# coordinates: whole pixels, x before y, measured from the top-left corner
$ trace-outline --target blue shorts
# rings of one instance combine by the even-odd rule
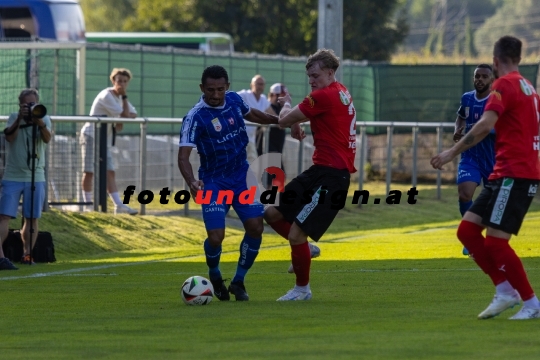
[[[259,199],[256,195],[252,204],[240,204],[239,197],[241,193],[247,190],[246,179],[246,171],[231,176],[226,179],[214,180],[204,180],[204,190],[203,195],[207,195],[210,190],[212,191],[210,203],[202,205],[203,219],[207,230],[221,229],[225,228],[225,217],[229,210],[231,205],[238,215],[243,224],[247,219],[262,217],[264,212],[264,207],[259,201]],[[221,198],[220,205],[217,200],[220,191],[228,190],[232,191],[233,196]],[[231,198],[232,203],[227,205],[228,198]]]
[[[32,217],[36,219],[41,217],[42,209],[45,197],[45,182],[35,182],[34,202],[33,211],[33,217],[30,212],[31,204],[31,182],[22,182],[3,180],[1,182],[2,187],[0,191],[0,214],[6,215],[15,218],[17,214],[18,207],[21,195],[23,195],[23,215],[26,219]]]
[[[489,175],[493,172],[493,166],[489,169],[478,165],[477,161],[466,157],[462,157],[458,165],[457,184],[460,184],[466,182],[475,182],[478,186],[482,180],[483,184],[487,184]]]

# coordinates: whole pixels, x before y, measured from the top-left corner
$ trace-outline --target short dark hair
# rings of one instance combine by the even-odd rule
[[[512,63],[513,64],[517,64],[521,61],[521,56],[522,42],[518,38],[511,36],[503,36],[495,43],[493,55],[499,59],[502,62],[506,64]]]
[[[482,63],[483,64],[479,64],[476,68],[477,69],[488,69],[491,73],[492,71],[493,73],[492,66],[488,64]]]
[[[215,79],[219,79],[224,78],[227,84],[228,82],[229,84],[229,80],[227,71],[221,66],[217,65],[213,65],[208,67],[203,71],[201,80],[201,84],[205,86],[206,79],[210,78]]]
[[[33,95],[35,96],[37,101],[39,102],[39,94],[37,90],[33,88],[29,88],[22,90],[18,98],[19,99],[19,103],[22,103],[23,99],[27,96],[29,95]]]
[[[336,56],[333,50],[329,49],[324,49],[320,49],[313,54],[309,56],[305,67],[307,71],[311,67],[318,62],[321,69],[331,69],[337,71],[339,64],[339,57]]]

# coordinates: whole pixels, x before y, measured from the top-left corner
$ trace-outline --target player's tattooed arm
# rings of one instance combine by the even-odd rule
[[[465,136],[463,142],[464,140],[465,145],[469,145],[474,144],[475,136],[471,133],[467,133]]]

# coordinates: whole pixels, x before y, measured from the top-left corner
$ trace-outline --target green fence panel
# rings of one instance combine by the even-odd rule
[[[294,103],[299,103],[310,91],[305,69],[306,58],[277,55],[247,54],[208,54],[179,49],[109,44],[88,44],[86,51],[85,98],[85,114],[89,113],[93,101],[99,92],[112,85],[109,78],[111,70],[116,67],[129,68],[133,75],[128,91],[130,101],[141,117],[183,117],[201,97],[200,85],[202,72],[207,66],[215,64],[224,66],[228,70],[232,91],[247,90],[254,75],[261,74],[266,80],[266,94],[273,83],[281,82],[287,85]],[[476,65],[417,65],[413,66],[363,63],[345,60],[341,68],[341,80],[352,94],[358,121],[454,122],[462,93],[473,89],[473,75]],[[31,50],[5,49],[0,57],[0,111],[5,115],[18,110],[17,96],[23,88],[34,84],[40,92],[41,101],[49,110],[49,114],[64,115],[73,115],[77,113],[77,50]],[[147,133],[158,135],[179,134],[179,126],[167,124],[150,124]],[[521,73],[537,87],[538,64],[520,66]],[[75,124],[57,124],[55,130],[58,135],[73,133],[77,131]],[[139,125],[130,125],[124,127],[123,134],[139,134]],[[368,133],[385,133],[385,128],[368,128]]]

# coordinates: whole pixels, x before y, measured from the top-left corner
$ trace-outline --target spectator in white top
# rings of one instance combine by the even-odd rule
[[[90,116],[101,116],[114,117],[135,118],[137,114],[136,110],[128,100],[127,91],[128,84],[132,77],[131,73],[128,69],[120,68],[114,68],[109,76],[113,86],[102,90],[95,98],[90,111]],[[83,169],[82,185],[85,202],[93,202],[94,149],[94,125],[88,121],[81,130],[80,141],[82,147]],[[127,213],[133,216],[139,212],[124,204],[120,198],[117,187],[115,177],[115,168],[111,154],[110,149],[113,143],[115,133],[121,131],[123,127],[123,123],[117,123],[113,124],[109,124],[107,143],[107,191],[115,206],[114,213]]]
[[[265,80],[261,75],[257,74],[251,79],[250,90],[240,90],[238,93],[249,106],[250,108],[254,108],[263,112],[267,110],[270,104],[264,93],[265,87]],[[246,148],[248,162],[251,164],[258,156],[257,150],[256,135],[257,131],[260,131],[259,127],[253,126],[246,126],[246,130],[249,140],[249,142]],[[252,122],[246,121],[246,125],[253,124]]]

